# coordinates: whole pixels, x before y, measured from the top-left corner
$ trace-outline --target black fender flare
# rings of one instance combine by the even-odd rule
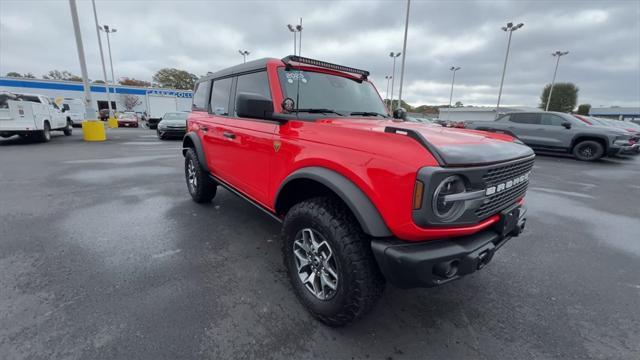
[[[583,137],[593,138],[602,140],[604,142],[605,146],[604,150],[606,155],[606,153],[609,149],[610,145],[609,138],[605,135],[590,133],[587,132],[583,133],[579,133],[574,135],[571,141],[571,144],[569,148],[569,151],[573,151],[572,150],[577,143],[577,139]]]
[[[203,170],[209,173],[208,163],[207,163],[204,151],[201,140],[195,132],[188,132],[183,139],[182,148],[182,152],[183,156],[185,155],[187,150],[192,147],[194,148],[198,157],[199,162]],[[194,146],[189,146],[192,144]]]
[[[276,194],[275,207],[277,210],[281,192],[286,186],[290,182],[297,179],[306,179],[317,181],[331,190],[345,203],[357,219],[365,233],[374,237],[388,237],[393,235],[386,225],[378,210],[364,192],[351,181],[342,175],[332,170],[320,167],[306,167],[298,170],[289,175],[281,184]]]

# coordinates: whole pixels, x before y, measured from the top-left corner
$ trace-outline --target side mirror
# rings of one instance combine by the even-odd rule
[[[566,129],[570,129],[572,126],[572,124],[568,121],[564,121],[562,124],[562,126],[566,128]]]
[[[274,109],[272,100],[258,94],[250,93],[238,93],[236,99],[236,112],[238,117],[265,119],[269,119],[273,116]]]
[[[406,117],[406,110],[403,108],[397,108],[399,109],[395,109],[393,113],[393,118],[396,119],[400,119],[404,120]]]

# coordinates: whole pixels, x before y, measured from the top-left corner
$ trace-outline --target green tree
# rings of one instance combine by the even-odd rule
[[[580,104],[577,109],[577,114],[582,115],[589,115],[590,109],[591,109],[591,105],[589,104]]]
[[[67,71],[51,70],[45,75],[43,75],[43,79],[58,80],[64,80],[69,81],[82,82],[82,78]]]
[[[25,78],[35,78],[35,76],[31,73],[21,74],[17,72],[9,72],[5,75],[8,77]]]
[[[98,84],[104,84],[106,83],[102,80],[101,80],[97,79],[99,80],[95,80],[91,83]]]
[[[119,83],[120,85],[131,86],[146,87],[150,87],[151,83],[147,81],[131,78],[125,77],[121,79],[120,78]]]
[[[161,86],[170,88],[190,90],[194,87],[195,83],[198,78],[195,74],[190,73],[186,71],[173,68],[163,68],[156,73],[153,77],[153,81],[157,83]]]
[[[462,107],[463,107],[463,103],[461,101],[457,101],[454,106],[457,108]]]
[[[574,83],[556,83],[553,88],[548,111],[555,111],[569,113],[576,107],[579,89]],[[540,109],[546,109],[549,92],[551,88],[551,84],[549,84],[544,87],[540,100],[541,98]]]

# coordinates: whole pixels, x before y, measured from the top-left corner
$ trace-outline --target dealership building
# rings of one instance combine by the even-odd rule
[[[640,120],[640,107],[592,107],[589,114],[592,116],[608,118],[628,121],[633,120]]]
[[[118,111],[128,111],[147,112],[151,117],[160,116],[166,112],[175,111],[190,111],[192,102],[192,91],[161,88],[148,88],[116,85],[109,87],[111,94],[112,107]],[[0,91],[20,93],[40,94],[54,99],[61,98],[83,99],[83,84],[79,82],[5,77],[0,77]],[[104,84],[91,84],[91,96],[94,108],[99,110],[108,108],[108,94]],[[131,109],[126,109],[125,102],[136,105]]]

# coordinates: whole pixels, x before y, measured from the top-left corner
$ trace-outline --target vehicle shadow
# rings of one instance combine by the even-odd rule
[[[30,138],[26,138],[16,135],[13,136],[8,138],[2,139],[0,139],[0,146],[24,145],[35,144],[42,144],[42,143],[34,139]],[[53,133],[52,135],[52,139],[54,137]]]
[[[545,161],[560,162],[568,164],[575,164],[578,166],[594,167],[603,166],[620,166],[621,164],[635,161],[638,156],[636,155],[618,155],[611,157],[604,157],[598,160],[594,161],[581,161],[576,159],[568,154],[562,154],[540,153],[536,152],[536,158]]]

